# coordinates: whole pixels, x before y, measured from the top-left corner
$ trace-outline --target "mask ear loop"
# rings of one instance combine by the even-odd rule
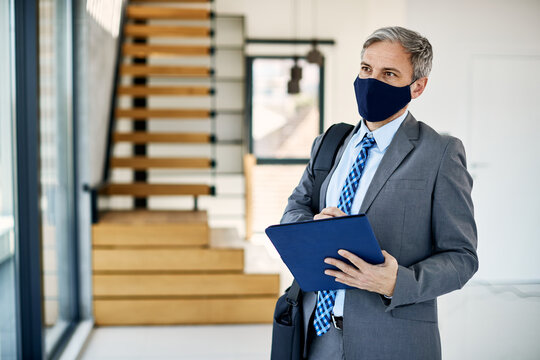
[[[418,78],[414,80],[407,86],[410,86],[418,80],[420,80]]]

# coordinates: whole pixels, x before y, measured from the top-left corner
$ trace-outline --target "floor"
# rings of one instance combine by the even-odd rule
[[[223,326],[181,326],[159,327],[114,327],[98,328],[93,331],[81,360],[157,359],[162,360],[176,359],[189,360],[264,360],[269,359],[271,340],[271,325],[225,325]]]
[[[443,358],[447,360],[475,359],[480,360],[505,360],[509,359],[532,360],[540,360],[540,343],[537,336],[540,331],[540,285],[496,285],[474,281],[463,289],[440,298],[439,305],[439,324],[442,340]],[[81,360],[159,359],[208,360],[212,359],[225,360],[250,360],[269,359],[269,352],[271,341],[271,325],[238,325],[236,326],[186,326],[164,327],[110,327],[94,329]]]
[[[464,288],[439,298],[439,326],[442,340],[443,358],[447,360],[505,360],[509,359],[530,360],[540,360],[540,343],[537,338],[540,331],[540,282],[520,283],[490,283],[474,277]],[[178,326],[156,327],[103,327],[94,330],[80,359],[89,360],[149,359],[166,360],[170,359],[193,360],[248,360],[269,359],[272,329],[270,325],[229,325],[225,326]],[[245,248],[246,260],[246,272],[279,272],[281,276],[281,292],[293,279],[276,252],[262,234],[253,237],[252,242],[221,240],[235,238],[234,234],[223,229],[212,233],[213,246],[236,246]]]

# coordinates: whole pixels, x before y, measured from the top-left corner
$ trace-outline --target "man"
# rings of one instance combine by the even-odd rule
[[[315,140],[312,150],[312,157],[298,185],[290,197],[281,222],[286,223],[363,213],[367,214],[385,258],[382,265],[371,265],[345,249],[325,261],[339,270],[326,270],[326,274],[354,289],[303,293],[303,309],[305,333],[305,353],[309,359],[391,359],[432,360],[442,358],[437,320],[437,297],[462,287],[478,269],[476,229],[471,198],[472,180],[466,168],[465,152],[461,140],[439,134],[425,124],[417,121],[407,110],[409,100],[418,98],[425,90],[433,56],[430,43],[418,33],[401,27],[391,27],[376,30],[363,44],[361,70],[354,84],[359,113],[363,118],[347,138],[339,150],[333,167],[320,189],[320,213],[314,214],[310,207],[313,185],[313,158],[321,143],[322,135]],[[347,265],[342,258],[348,259],[354,266]]]

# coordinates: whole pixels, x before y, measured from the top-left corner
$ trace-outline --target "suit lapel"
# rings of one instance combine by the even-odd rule
[[[399,166],[407,155],[414,149],[414,145],[412,141],[418,139],[419,132],[418,123],[410,113],[409,114],[396,133],[392,141],[382,159],[369,186],[360,208],[360,213],[366,213],[376,197],[388,179]]]

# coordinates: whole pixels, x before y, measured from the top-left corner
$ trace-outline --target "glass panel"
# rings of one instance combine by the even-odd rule
[[[4,49],[0,53],[0,85],[0,359],[17,359],[16,330],[15,291],[14,230],[14,199],[13,128],[11,89],[11,57],[12,53],[10,24],[11,20],[11,1],[0,1],[0,49]]]
[[[39,30],[40,96],[40,174],[41,194],[40,203],[41,219],[43,282],[43,300],[46,354],[50,353],[72,320],[73,315],[72,276],[76,275],[72,270],[73,222],[73,178],[71,113],[69,83],[70,75],[69,32],[65,0],[39,0],[40,25]]]
[[[300,94],[287,94],[287,84],[290,79],[291,68],[294,64],[293,59],[287,58],[270,59],[264,58],[254,59],[252,70],[252,89],[253,93],[252,124],[253,152],[257,158],[286,159],[306,159],[310,157],[310,153],[312,141],[319,133],[319,97],[320,69],[318,65],[308,63],[304,60],[300,59],[297,64],[302,68],[302,78],[300,82]]]

